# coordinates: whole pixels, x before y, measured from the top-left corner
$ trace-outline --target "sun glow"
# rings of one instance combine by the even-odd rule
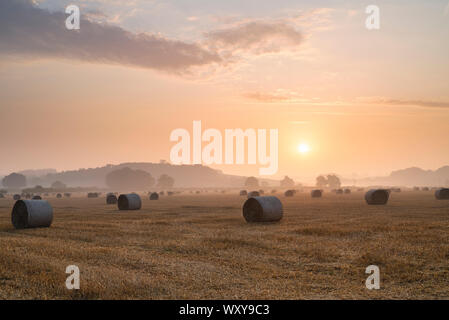
[[[299,144],[297,149],[299,153],[304,154],[308,153],[310,150],[310,148],[308,144],[302,143],[300,144]]]

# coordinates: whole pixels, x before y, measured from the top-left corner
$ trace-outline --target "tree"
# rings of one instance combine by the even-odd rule
[[[295,186],[295,184],[294,180],[290,178],[287,176],[285,176],[283,180],[280,181],[280,187],[283,188],[291,188]]]
[[[26,178],[24,175],[16,173],[11,173],[11,174],[3,178],[2,183],[5,187],[12,188],[18,188],[25,187],[26,185]]]
[[[166,174],[162,174],[159,178],[158,180],[157,187],[162,188],[171,188],[174,186],[175,180],[171,177]]]
[[[320,188],[324,188],[328,183],[327,179],[323,176],[321,175],[316,178],[316,186]]]
[[[336,175],[332,174],[327,176],[327,182],[330,188],[333,189],[339,189],[341,186],[341,182],[339,178]]]
[[[51,188],[56,189],[65,189],[67,187],[66,184],[65,184],[60,181],[56,181],[51,184]]]
[[[134,170],[128,167],[124,167],[124,168],[113,171],[106,175],[106,183],[109,187],[113,189],[124,190],[144,190],[154,185],[155,181],[151,174],[145,171],[141,170]]]
[[[259,187],[259,180],[258,182],[257,178],[253,177],[248,177],[245,182],[245,186],[250,188],[254,188]]]

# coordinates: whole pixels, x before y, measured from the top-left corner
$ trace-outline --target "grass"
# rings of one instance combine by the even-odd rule
[[[308,193],[298,194],[291,198],[279,196],[284,206],[284,217],[280,223],[258,224],[247,224],[243,218],[241,208],[245,199],[237,195],[217,194],[161,196],[159,201],[143,200],[143,209],[139,211],[118,211],[115,205],[105,205],[105,198],[91,199],[84,197],[65,199],[48,198],[56,214],[51,228],[14,230],[10,221],[13,199],[0,199],[0,299],[449,299],[449,201],[436,201],[430,191],[393,193],[388,206],[367,206],[361,193],[342,195],[325,194],[322,199],[312,199]],[[65,289],[66,267],[73,264],[81,269],[81,289],[72,291]],[[381,274],[381,290],[367,290],[365,268],[372,264],[379,265]]]

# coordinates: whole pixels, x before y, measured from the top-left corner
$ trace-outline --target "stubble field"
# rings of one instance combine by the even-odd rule
[[[10,222],[11,209],[14,203],[12,199],[0,199],[0,299],[449,299],[449,201],[436,201],[432,192],[411,192],[393,193],[387,206],[367,206],[360,191],[349,195],[338,195],[327,193],[320,199],[312,199],[308,193],[300,193],[291,198],[278,195],[284,205],[284,217],[279,223],[249,224],[243,219],[241,207],[247,198],[232,194],[176,195],[152,201],[142,195],[143,207],[141,211],[118,211],[116,205],[106,205],[104,196],[96,199],[88,199],[85,195],[68,199],[46,198],[54,208],[54,219],[51,228],[14,230]],[[68,290],[65,285],[67,265],[77,265],[81,272],[81,290]],[[380,268],[381,290],[368,290],[365,286],[367,265],[376,265]]]

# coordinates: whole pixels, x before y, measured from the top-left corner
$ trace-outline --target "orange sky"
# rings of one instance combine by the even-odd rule
[[[169,160],[169,152],[174,143],[169,141],[170,132],[178,127],[192,130],[192,120],[201,120],[204,128],[279,129],[279,171],[275,177],[286,175],[308,180],[321,173],[335,172],[348,177],[388,174],[391,170],[413,166],[432,169],[449,164],[449,140],[445,138],[449,130],[449,43],[449,16],[444,14],[445,1],[425,5],[412,1],[409,7],[381,3],[382,27],[377,31],[367,31],[363,26],[365,17],[364,8],[356,4],[334,5],[320,0],[320,9],[287,3],[275,12],[259,12],[257,17],[241,14],[227,22],[221,22],[230,12],[223,13],[223,19],[213,20],[207,12],[198,10],[197,20],[186,16],[191,32],[185,32],[185,28],[144,26],[136,27],[138,19],[119,21],[116,26],[133,32],[166,33],[168,38],[198,44],[198,48],[218,53],[220,63],[210,62],[180,70],[161,70],[151,65],[134,65],[133,60],[124,64],[95,57],[96,61],[86,61],[78,57],[37,53],[31,47],[27,53],[15,42],[4,52],[0,46],[0,135],[0,173],[32,168],[71,169],[131,161],[157,162],[162,159]],[[222,165],[215,167],[227,173],[257,176],[259,166]],[[259,37],[268,37],[252,44],[242,35],[257,31]],[[311,150],[306,154],[297,153],[297,145],[307,143]],[[133,8],[114,8],[124,15]],[[302,19],[294,18],[301,11]]]

